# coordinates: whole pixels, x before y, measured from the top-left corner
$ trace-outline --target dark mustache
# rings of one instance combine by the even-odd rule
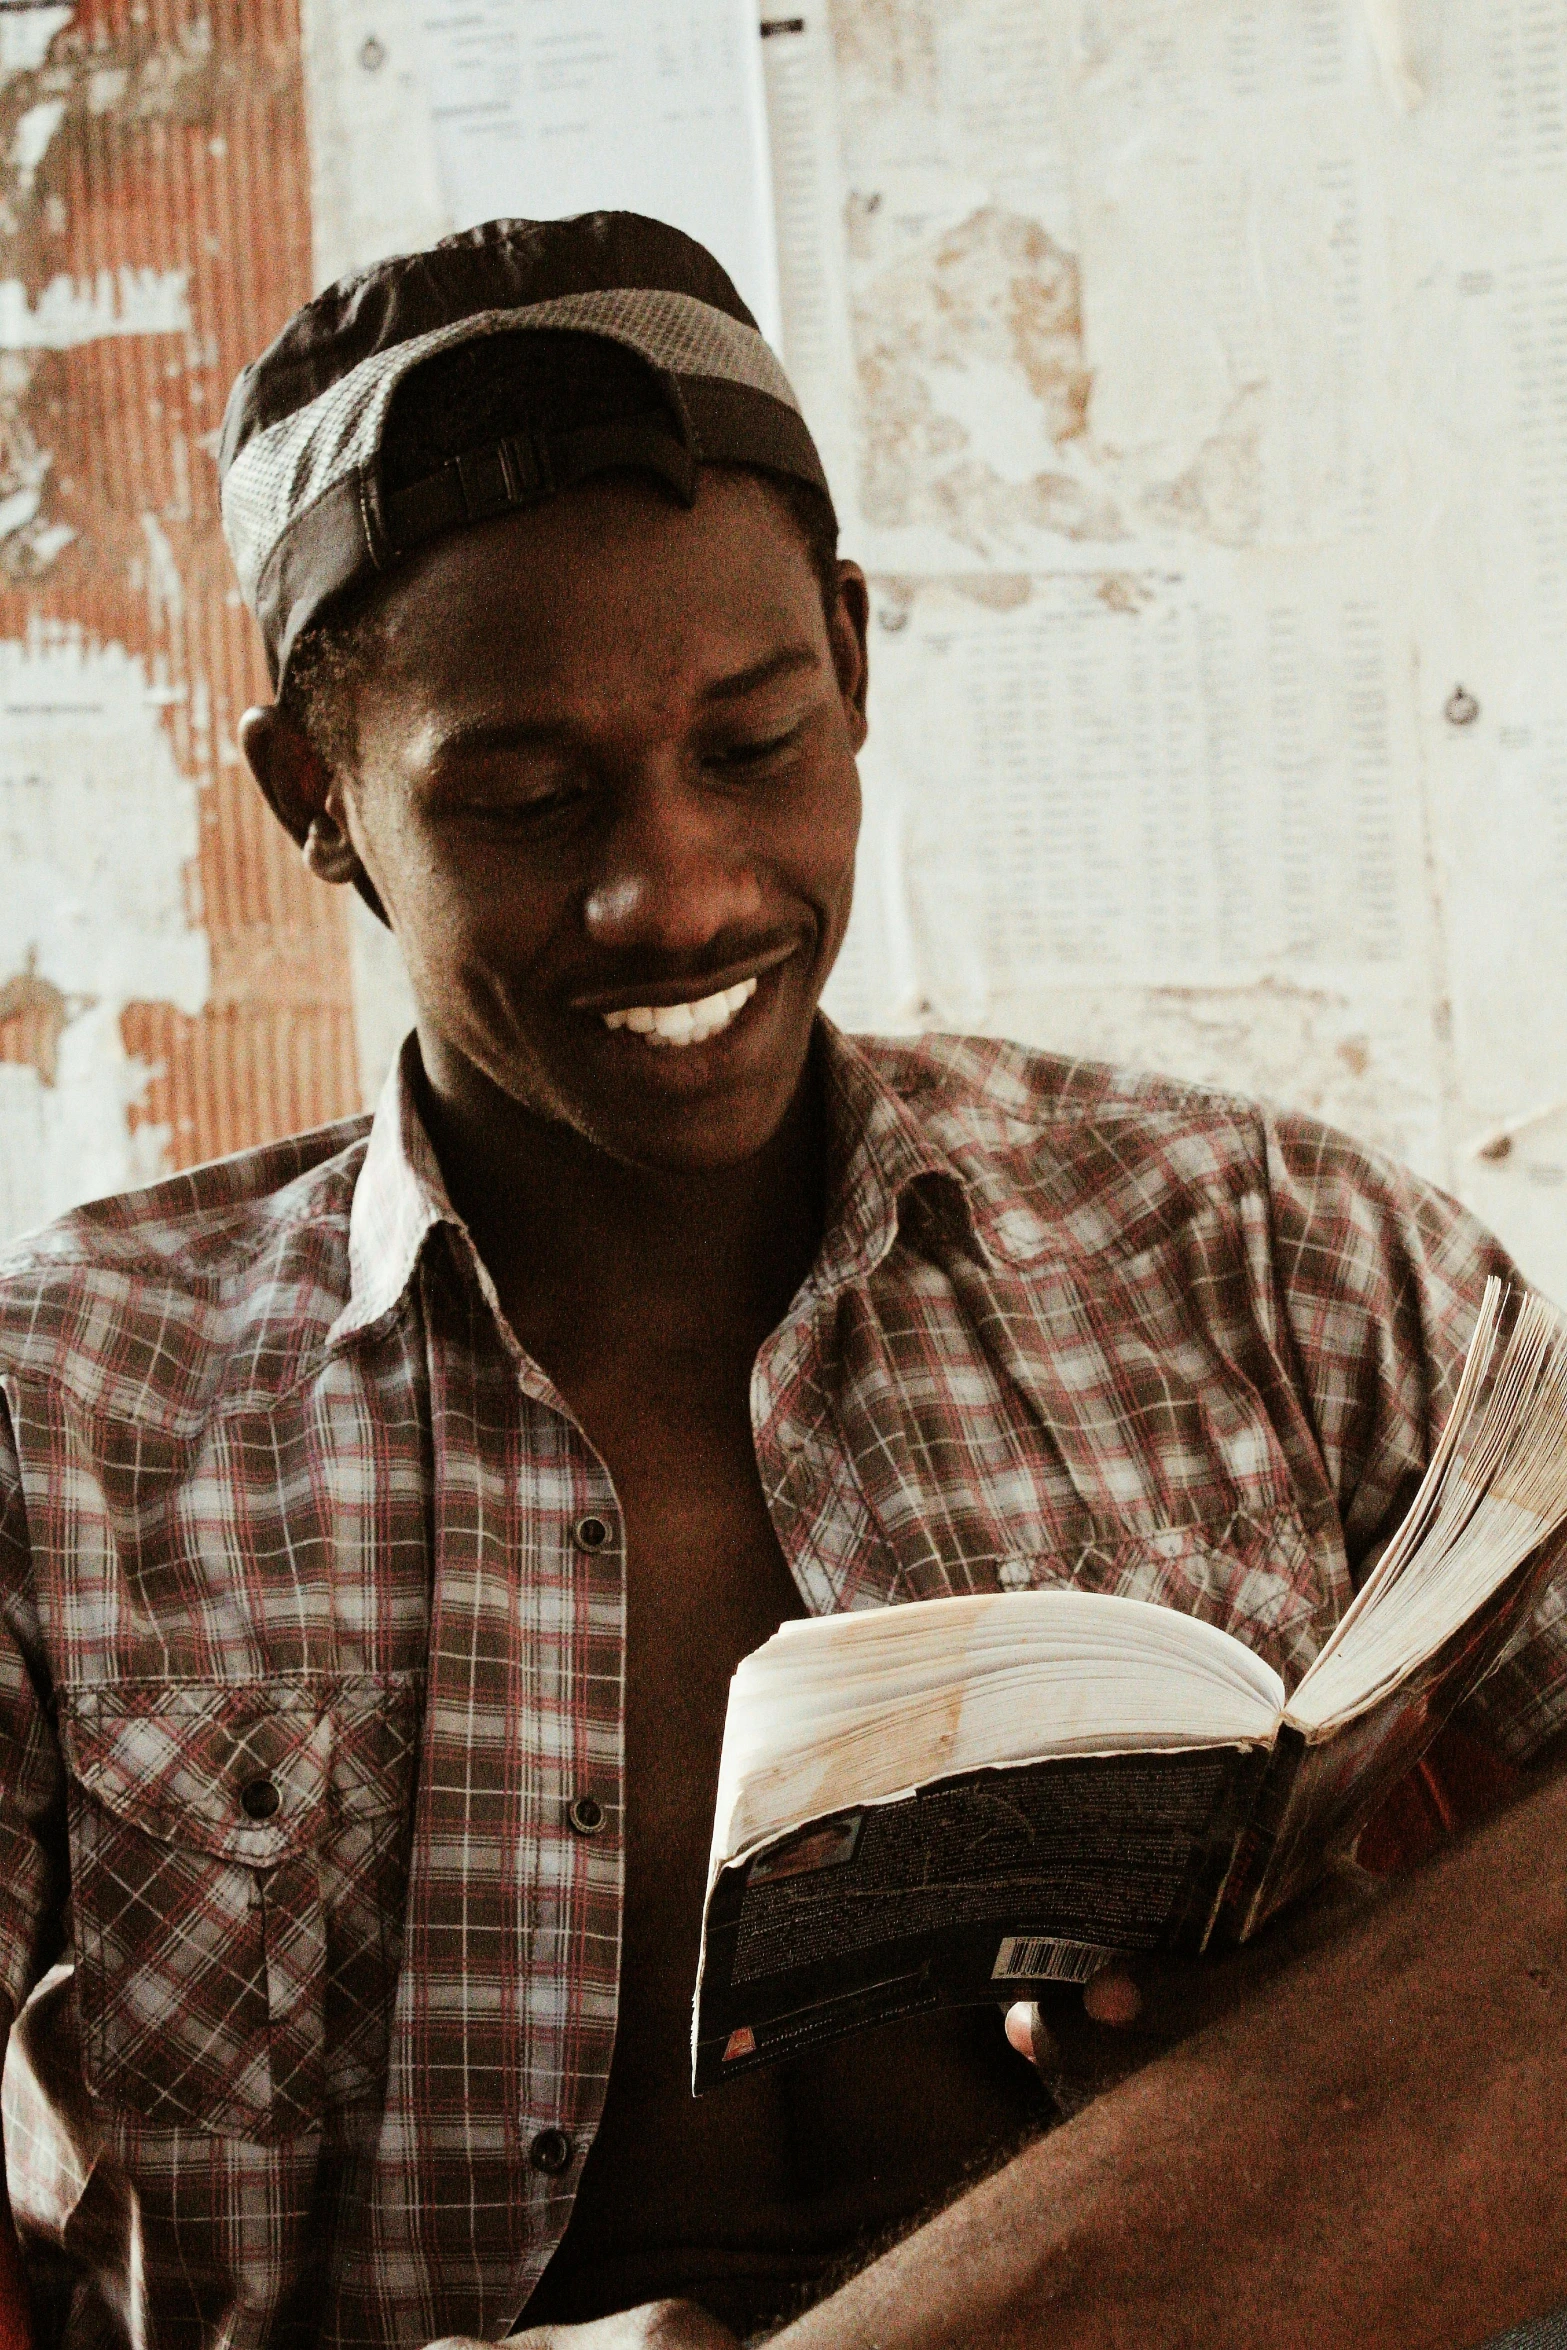
[[[572,999],[602,996],[630,997],[641,990],[689,989],[693,999],[711,991],[738,967],[784,958],[803,944],[798,931],[776,932],[716,941],[697,959],[643,956],[576,972],[565,991]]]

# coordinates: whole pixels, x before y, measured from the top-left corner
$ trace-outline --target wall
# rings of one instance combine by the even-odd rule
[[[830,1003],[854,1024],[971,1026],[1162,1067],[1303,1104],[1408,1157],[1480,1207],[1540,1281],[1567,1296],[1567,670],[1567,0],[809,0],[788,12],[763,2],[785,347],[874,589],[872,725],[859,911]],[[336,1108],[384,1067],[401,1015],[396,972],[369,918],[301,885],[223,760],[246,659],[211,531],[210,478],[195,417],[164,434],[149,403],[203,384],[214,423],[228,368],[315,278],[447,226],[420,55],[447,15],[430,0],[307,0],[303,40],[215,18],[198,68],[194,17],[121,21],[80,10],[50,56],[70,86],[8,85],[6,139],[25,192],[0,325],[26,437],[6,440],[21,496],[31,449],[56,451],[2,632],[35,732],[10,792],[33,855],[61,859],[76,928],[3,921],[3,1137],[41,1135],[10,1222],[44,1198],[47,1148],[82,1189]],[[93,880],[83,820],[111,738],[116,790],[160,812]],[[261,124],[292,170],[243,250],[242,142]],[[235,1070],[240,1032],[279,1066],[273,1094],[238,1087],[228,1122],[177,1107],[216,1099],[202,1066]],[[135,115],[144,53],[192,112]],[[133,77],[94,115],[92,43]],[[306,261],[300,75],[315,189]]]
[[[1481,1208],[1540,1280],[1566,1295],[1567,668],[1567,10],[1555,1],[1097,0],[1041,8],[1023,0],[836,0],[815,81],[837,124],[860,505],[856,534],[876,577],[880,732],[868,763],[874,819],[860,958],[839,999],[860,1017],[938,1019],[1158,1066],[1303,1104],[1408,1157]]]
[[[267,689],[255,635],[233,588],[218,525],[214,439],[231,377],[310,291],[308,170],[298,25],[289,1],[87,0],[87,5],[0,10],[0,1055],[0,1235],[32,1225],[72,1202],[359,1107],[347,926],[340,901],[310,884],[242,769],[233,736],[239,712]]]

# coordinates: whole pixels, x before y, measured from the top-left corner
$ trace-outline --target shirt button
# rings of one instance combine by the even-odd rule
[[[572,1831],[583,1838],[597,1835],[605,1825],[606,1815],[602,1804],[590,1794],[582,1793],[574,1797],[567,1806],[567,1820]]]
[[[604,1549],[613,1539],[613,1527],[603,1516],[589,1513],[578,1519],[573,1529],[573,1541],[581,1551],[595,1553]]]
[[[538,2172],[551,2176],[560,2174],[568,2167],[572,2157],[572,2143],[567,2134],[556,2126],[541,2130],[533,2139],[529,2151],[529,2163]]]
[[[276,1814],[281,1804],[281,1795],[274,1781],[267,1776],[259,1776],[245,1785],[240,1794],[241,1807],[249,1819],[256,1822],[265,1822]]]

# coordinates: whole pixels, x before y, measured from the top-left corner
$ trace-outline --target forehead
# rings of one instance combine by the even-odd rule
[[[739,470],[704,468],[693,507],[685,508],[651,482],[628,474],[586,483],[546,503],[452,535],[423,550],[382,590],[375,607],[383,660],[375,664],[375,683],[393,693],[443,700],[513,699],[522,692],[610,696],[700,684],[726,667],[741,667],[792,637],[826,654],[826,631],[816,576],[802,532],[787,507],[760,476]]]

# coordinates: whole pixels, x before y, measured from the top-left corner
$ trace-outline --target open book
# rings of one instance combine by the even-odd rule
[[[1567,1519],[1567,1322],[1539,1299],[1512,1300],[1488,1284],[1453,1408],[1408,1516],[1292,1698],[1275,1670],[1227,1633],[1168,1607],[1065,1589],[948,1599],[787,1623],[735,1672],[727,1712],[693,2024],[694,2090],[864,2025],[923,2008],[1023,1996],[1040,1981],[1084,1981],[1117,1955],[1241,1942],[1351,1840],[1531,1612],[1562,1548],[1551,1540]]]

